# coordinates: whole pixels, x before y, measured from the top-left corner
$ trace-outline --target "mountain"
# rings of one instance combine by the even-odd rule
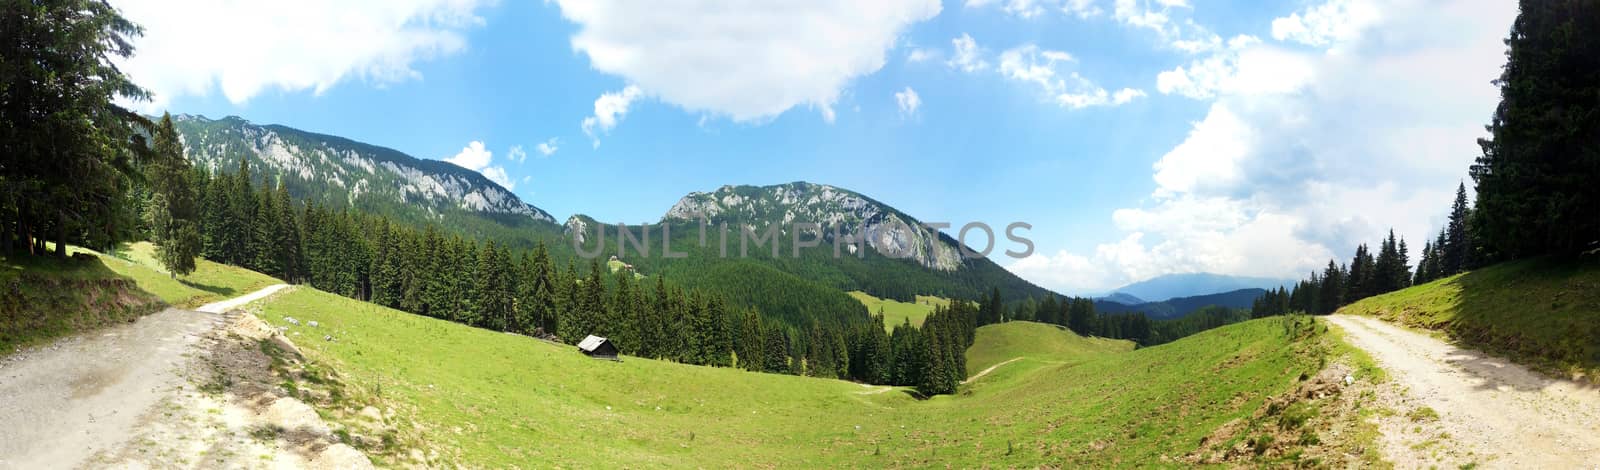
[[[443,161],[419,159],[392,149],[366,144],[341,137],[319,134],[277,125],[259,125],[234,116],[213,120],[202,116],[174,115],[174,124],[184,144],[187,158],[196,166],[213,172],[236,172],[241,158],[249,159],[252,171],[262,181],[282,181],[294,198],[334,207],[353,208],[385,215],[401,221],[482,228],[487,220],[509,227],[545,226],[554,229],[554,218],[479,173]]]
[[[1128,294],[1147,301],[1158,301],[1177,297],[1205,295],[1252,288],[1268,290],[1283,286],[1291,286],[1295,283],[1291,280],[1237,276],[1208,273],[1185,273],[1164,275],[1127,285],[1113,290],[1113,292]]]
[[[910,302],[918,295],[977,300],[997,287],[1006,301],[1043,297],[1050,292],[1012,274],[986,258],[963,258],[957,241],[943,233],[921,227],[920,220],[862,194],[834,186],[805,182],[795,182],[768,186],[724,186],[711,192],[691,192],[679,200],[657,223],[627,227],[634,238],[651,240],[652,255],[643,257],[632,245],[623,257],[643,273],[663,275],[682,284],[715,290],[786,319],[837,317],[838,308],[825,307],[835,297],[845,299],[844,291],[863,291],[874,296]],[[574,215],[564,225],[565,238],[576,238],[589,250],[604,242],[607,247],[616,247],[617,227],[604,225],[585,215]],[[775,257],[768,243],[741,251],[742,227],[749,227],[752,233],[763,237],[769,228],[780,249]],[[822,296],[814,305],[799,305],[787,300],[799,291],[839,293]],[[661,235],[670,230],[672,251],[686,254],[681,258],[668,258],[660,254]],[[792,249],[797,229],[802,241],[817,240],[818,246],[801,250],[797,257]],[[860,234],[864,240],[860,252],[841,238],[847,234]],[[727,252],[723,252],[720,227],[727,226]],[[597,240],[598,228],[605,228],[605,240]],[[702,222],[706,227],[705,244],[701,245]],[[837,257],[834,247],[839,240]]]
[[[917,294],[976,300],[997,287],[1007,301],[1047,296],[1050,292],[1010,273],[987,258],[964,259],[956,240],[940,232],[922,227],[920,220],[863,194],[830,185],[796,182],[769,186],[725,186],[710,192],[692,192],[682,197],[655,223],[626,226],[653,250],[649,257],[634,251],[621,256],[642,275],[661,275],[674,284],[718,291],[737,304],[756,307],[764,313],[799,325],[814,319],[853,321],[866,318],[864,307],[844,292],[858,290],[883,298],[912,301]],[[478,173],[441,161],[416,158],[392,149],[278,125],[259,125],[237,117],[211,120],[202,116],[181,115],[173,117],[189,159],[199,168],[226,173],[236,172],[241,159],[248,159],[257,183],[282,181],[294,198],[336,208],[350,208],[412,226],[432,225],[479,240],[490,239],[514,249],[528,249],[542,240],[558,263],[572,262],[587,268],[573,242],[598,249],[600,229],[605,229],[603,256],[617,254],[619,228],[578,213],[558,225],[553,217]],[[775,241],[783,247],[778,257],[768,249],[757,249],[747,257],[738,256],[741,226],[753,226],[760,233],[775,225]],[[698,246],[700,221],[729,226],[730,256],[725,257],[717,246]],[[794,223],[817,223],[817,229],[803,229],[806,240],[821,239],[819,246],[791,256]],[[850,245],[836,258],[832,247],[834,230],[841,234],[861,234],[865,240],[859,253]],[[688,252],[685,258],[662,257],[661,236],[670,229],[673,252]]]
[[[1096,311],[1102,313],[1117,313],[1142,312],[1153,319],[1162,319],[1177,318],[1185,316],[1207,306],[1219,306],[1231,308],[1250,308],[1255,300],[1267,292],[1256,287],[1214,294],[1173,298],[1158,302],[1126,303],[1110,300],[1110,296],[1095,300]]]
[[[713,192],[693,192],[680,199],[663,218],[665,222],[695,222],[705,220],[712,224],[747,224],[759,227],[780,226],[786,235],[793,224],[813,223],[829,229],[836,228],[839,235],[863,234],[869,247],[886,256],[910,259],[927,268],[942,271],[953,271],[961,267],[961,253],[956,243],[933,229],[925,228],[916,219],[858,193],[827,185],[804,182],[795,182],[770,186],[725,186]],[[825,230],[820,234],[825,241],[833,241],[833,230]]]
[[[1121,292],[1114,292],[1110,294],[1096,299],[1097,300],[1101,300],[1114,302],[1126,305],[1135,305],[1145,303],[1145,301],[1133,295]]]

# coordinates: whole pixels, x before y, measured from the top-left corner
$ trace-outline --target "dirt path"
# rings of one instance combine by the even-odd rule
[[[200,312],[220,314],[264,298],[290,286],[283,284],[276,284],[261,289],[246,295],[201,306],[195,310]]]
[[[964,385],[976,380],[990,373],[1000,367],[1013,362],[1023,359],[1023,357],[1016,357],[1006,361],[993,365],[966,379],[960,383]]]
[[[304,467],[304,463],[272,457],[272,442],[260,443],[238,432],[223,433],[208,441],[195,435],[208,413],[229,419],[220,403],[209,403],[197,390],[195,371],[208,372],[206,348],[200,346],[238,314],[218,314],[270,295],[286,286],[276,285],[242,297],[205,306],[199,311],[170,309],[140,318],[135,322],[67,338],[0,359],[0,439],[0,468],[72,468],[120,462],[134,464],[142,461],[116,458],[134,448],[166,443],[149,442],[152,429],[179,424],[171,435],[179,444],[167,453],[140,456],[161,466],[189,467],[208,463],[186,458],[193,454],[182,447],[202,446],[195,451],[203,454],[225,448],[229,453],[254,452],[240,456],[245,464],[223,463],[224,467],[271,465],[279,462]]]
[[[1350,342],[1370,354],[1401,389],[1390,401],[1397,414],[1380,420],[1384,456],[1400,468],[1451,467],[1474,463],[1486,468],[1593,468],[1600,464],[1600,390],[1569,381],[1550,378],[1517,365],[1473,350],[1460,348],[1423,334],[1367,317],[1333,315],[1327,320],[1345,331]],[[1433,418],[1424,410],[1432,410],[1438,417]]]

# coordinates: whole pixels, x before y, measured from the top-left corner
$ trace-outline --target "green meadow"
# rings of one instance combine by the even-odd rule
[[[900,325],[909,320],[912,325],[919,327],[936,306],[949,306],[950,299],[932,296],[917,295],[912,303],[902,302],[891,299],[881,299],[861,291],[852,291],[848,294],[865,305],[870,313],[875,314],[883,312],[885,327],[892,330],[894,326]]]
[[[1284,318],[1256,320],[1212,330],[1166,345],[1130,351],[1127,343],[1083,338],[1052,327],[1021,322],[983,327],[968,355],[976,365],[1024,356],[963,387],[957,394],[920,400],[903,390],[832,380],[757,373],[625,357],[619,362],[592,360],[566,345],[465,326],[380,307],[301,286],[266,301],[259,315],[271,324],[287,326],[284,316],[302,320],[288,332],[314,364],[337,372],[342,382],[396,410],[443,459],[470,467],[538,466],[543,467],[752,467],[1095,466],[1175,466],[1220,424],[1252,415],[1270,397],[1281,395],[1324,365],[1328,335],[1303,336]],[[392,456],[377,454],[378,461],[393,463]]]
[[[68,246],[69,259],[61,259],[50,256],[16,256],[0,258],[0,287],[11,293],[0,299],[0,354],[13,352],[17,347],[127,321],[160,310],[163,304],[191,308],[210,302],[240,295],[281,281],[252,271],[198,259],[196,272],[174,279],[154,261],[152,244],[140,241],[107,254],[75,246]]]

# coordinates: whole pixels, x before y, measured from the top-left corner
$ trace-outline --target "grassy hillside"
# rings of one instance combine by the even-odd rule
[[[1581,377],[1600,384],[1600,263],[1533,259],[1500,264],[1359,301],[1340,309],[1338,313],[1375,316],[1404,325],[1440,331],[1464,345],[1489,351],[1559,374]]]
[[[870,314],[876,314],[881,311],[884,315],[884,322],[886,329],[890,329],[909,320],[912,324],[919,327],[936,306],[948,306],[950,301],[944,298],[933,296],[916,295],[914,303],[902,302],[891,299],[881,299],[861,291],[852,291],[847,294],[864,304]]]
[[[977,329],[974,343],[967,351],[967,374],[971,376],[991,366],[1016,358],[1022,358],[1050,363],[1077,362],[1111,353],[1131,351],[1134,345],[1131,341],[1100,338],[1088,338],[1078,335],[1063,327],[1038,322],[1014,321],[1006,323],[982,326]]]
[[[66,335],[127,321],[160,310],[162,302],[154,296],[138,288],[135,283],[112,270],[97,256],[77,256],[66,259],[43,257],[0,257],[0,324],[0,355],[11,354],[18,347]]]
[[[198,260],[196,272],[178,279],[171,278],[154,260],[154,246],[142,241],[106,254],[78,247],[69,247],[72,258],[64,260],[48,257],[22,257],[0,258],[0,286],[7,294],[0,297],[0,353],[9,352],[19,346],[126,321],[158,310],[165,304],[188,308],[250,292],[281,281],[245,269]]]
[[[264,287],[283,282],[272,277],[239,267],[221,264],[201,259],[196,260],[196,272],[174,279],[154,259],[154,245],[146,241],[126,245],[105,255],[88,250],[81,251],[99,255],[110,270],[135,282],[139,288],[155,295],[165,302],[183,308],[193,308],[208,303],[249,293]]]
[[[897,390],[830,380],[753,373],[632,358],[617,362],[589,360],[570,347],[416,316],[300,287],[265,304],[262,317],[276,326],[288,315],[303,320],[288,331],[311,360],[337,371],[347,385],[379,395],[407,421],[421,427],[444,457],[470,467],[536,466],[541,467],[911,467],[948,464],[956,467],[1177,465],[1221,424],[1253,415],[1267,399],[1292,389],[1299,378],[1321,367],[1324,335],[1308,339],[1292,333],[1282,318],[1259,320],[1220,328],[1162,346],[1103,356],[1075,364],[1036,363],[1033,367],[1003,367],[956,395],[919,400]],[[997,337],[1029,326],[993,329]],[[986,338],[999,352],[1007,342]]]

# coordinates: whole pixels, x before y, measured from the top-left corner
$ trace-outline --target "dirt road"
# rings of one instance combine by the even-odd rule
[[[87,457],[117,448],[133,435],[142,417],[171,400],[173,392],[185,383],[178,373],[180,366],[191,359],[200,336],[224,323],[225,317],[210,312],[221,312],[262,297],[285,286],[277,285],[244,297],[201,307],[200,311],[170,309],[143,317],[132,323],[64,339],[0,359],[0,424],[0,468],[74,468],[85,464]]]
[[[1389,404],[1398,414],[1380,420],[1384,455],[1401,469],[1476,464],[1481,468],[1600,468],[1600,390],[1574,382],[1551,378],[1510,362],[1476,351],[1453,346],[1430,336],[1367,317],[1335,315],[1326,319],[1346,331],[1348,340],[1371,355],[1399,387],[1398,396]]]
[[[966,379],[961,382],[962,386],[985,376],[992,372],[996,369],[1007,364],[1023,359],[1023,357],[1016,357],[997,364],[993,365]]]

